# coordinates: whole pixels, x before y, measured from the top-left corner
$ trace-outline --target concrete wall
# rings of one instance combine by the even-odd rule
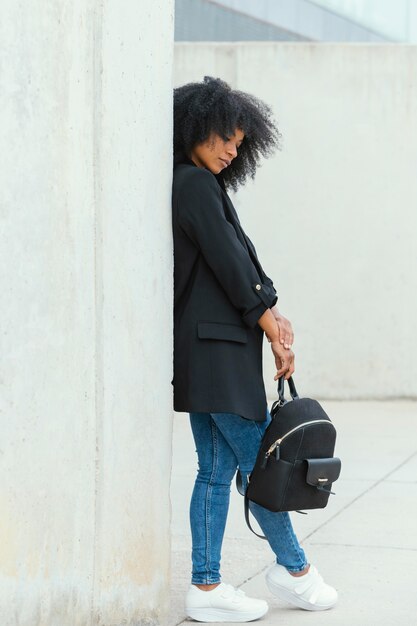
[[[283,136],[282,150],[262,165],[255,178],[233,198],[245,229],[253,239],[266,272],[274,279],[279,295],[279,308],[292,321],[295,332],[296,373],[294,378],[302,394],[332,398],[360,398],[417,397],[417,335],[414,328],[417,317],[417,176],[417,111],[417,46],[402,45],[244,43],[240,44],[176,44],[175,85],[202,78],[206,74],[220,76],[236,88],[256,94],[272,106]],[[265,378],[270,394],[275,394],[273,358],[265,343]]]
[[[24,4],[6,0],[2,5],[0,24],[1,101],[1,292],[0,617],[1,626],[68,626],[162,623],[167,606],[170,507],[168,491],[171,456],[172,376],[172,258],[170,212],[173,1],[158,1],[146,6],[136,2],[27,0]]]

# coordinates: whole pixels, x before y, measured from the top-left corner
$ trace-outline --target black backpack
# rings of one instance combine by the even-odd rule
[[[273,403],[270,411],[272,420],[264,434],[253,470],[249,477],[246,492],[242,485],[242,481],[239,471],[237,477],[237,487],[240,493],[245,496],[245,515],[249,528],[254,532],[249,523],[249,500],[275,512],[290,511],[297,511],[301,513],[303,509],[323,508],[327,505],[333,482],[340,476],[341,460],[333,456],[336,438],[336,430],[330,419],[316,399],[299,398],[291,376],[288,381],[292,401],[287,401],[284,396],[284,377],[278,380],[278,399]]]

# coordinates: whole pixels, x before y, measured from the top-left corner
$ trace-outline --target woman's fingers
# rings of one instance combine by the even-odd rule
[[[285,376],[285,380],[288,380],[293,374],[295,370],[295,362],[294,364],[295,359],[295,355],[293,353],[289,369]]]
[[[283,362],[281,367],[278,369],[274,378],[275,381],[287,372],[289,367],[289,363],[287,363]]]
[[[282,348],[276,353],[274,353],[275,357],[275,362],[277,369],[277,371],[274,377],[275,381],[282,376],[284,376],[286,380],[294,373],[295,369],[294,361],[295,357],[294,353],[290,350],[282,350]]]
[[[293,368],[294,355],[291,350],[285,351],[278,356],[276,356],[275,361],[277,369],[276,375],[274,376],[274,380],[276,380],[282,376],[287,374],[289,372],[294,371]],[[281,367],[280,365],[281,360]]]
[[[291,324],[286,318],[281,316],[277,319],[277,323],[280,335],[280,342],[286,349],[290,349],[293,343],[294,335]]]
[[[287,348],[291,348],[293,344],[294,340],[294,335],[291,324],[289,322],[288,324],[288,328],[286,329],[285,338],[285,343],[286,343],[285,347]]]
[[[284,347],[288,349],[290,349],[292,345],[292,336],[290,332],[286,333],[285,338]]]
[[[275,382],[277,380],[282,376],[285,374],[286,370],[285,368],[281,368],[281,369],[277,371],[276,375],[274,377]]]

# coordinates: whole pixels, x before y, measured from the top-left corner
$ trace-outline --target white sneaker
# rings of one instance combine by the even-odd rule
[[[210,591],[204,591],[200,589],[195,585],[191,585],[186,596],[186,606],[185,608],[187,615],[195,620],[203,622],[245,622],[255,620],[266,614],[268,610],[268,605],[266,601],[248,597],[241,589],[235,589],[232,585],[221,583],[218,586]]]
[[[277,597],[305,610],[317,611],[329,609],[336,604],[338,597],[337,590],[325,583],[315,567],[311,564],[307,574],[299,577],[295,577],[290,574],[286,568],[279,564],[275,564],[270,568],[266,574],[266,581],[269,589]]]

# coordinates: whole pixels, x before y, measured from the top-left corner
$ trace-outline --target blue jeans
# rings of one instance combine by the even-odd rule
[[[190,519],[192,538],[192,584],[211,584],[220,582],[220,568],[221,550],[229,504],[231,482],[238,467],[245,483],[253,468],[263,434],[272,419],[267,410],[267,418],[263,423],[246,419],[236,414],[224,413],[190,413],[190,420],[198,457],[198,470],[190,505]],[[276,556],[276,561],[292,572],[302,571],[307,565],[305,554],[299,544],[293,529],[288,512],[272,512],[250,501],[250,508]]]

